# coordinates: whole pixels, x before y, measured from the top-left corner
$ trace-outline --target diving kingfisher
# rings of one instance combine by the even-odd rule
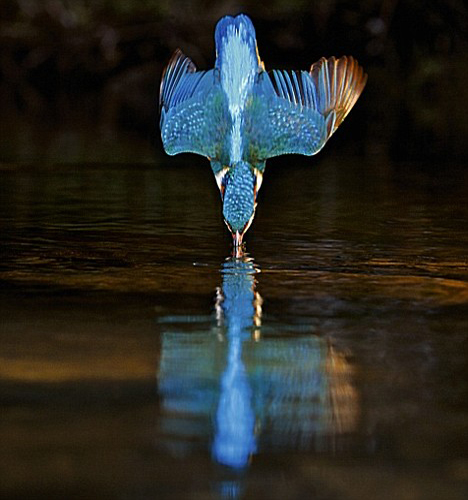
[[[163,73],[160,90],[160,128],[164,149],[170,155],[187,152],[203,155],[209,159],[222,199],[224,220],[232,235],[235,249],[241,246],[244,235],[254,218],[257,194],[261,185],[266,159],[289,153],[313,155],[319,152],[355,104],[366,84],[367,76],[352,56],[322,58],[311,66],[310,71],[266,70],[258,54],[255,30],[250,18],[242,13],[235,17],[225,16],[218,22],[215,32],[216,55],[215,68],[198,72],[194,63],[179,50],[175,51]]]

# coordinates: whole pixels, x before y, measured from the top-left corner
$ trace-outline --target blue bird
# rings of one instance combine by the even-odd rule
[[[310,71],[275,70],[268,72],[259,57],[254,26],[247,15],[241,14],[235,17],[226,16],[219,21],[215,29],[216,60],[214,69],[198,72],[194,63],[179,50],[175,51],[162,76],[160,92],[160,126],[163,145],[169,155],[187,152],[203,155],[209,159],[221,194],[224,220],[232,235],[234,247],[238,248],[255,215],[257,193],[260,188],[267,158],[291,153],[313,155],[319,152],[355,104],[366,83],[367,76],[352,56],[322,58],[311,66]]]

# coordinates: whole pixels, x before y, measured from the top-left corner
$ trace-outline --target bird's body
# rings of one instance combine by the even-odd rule
[[[160,125],[163,144],[167,153],[171,155],[183,152],[192,152],[208,157],[223,199],[223,217],[233,236],[234,245],[238,247],[255,214],[256,196],[261,184],[266,159],[288,153],[312,155],[320,150],[348,113],[364,88],[366,77],[361,68],[352,57],[323,59],[312,65],[310,71],[278,71],[266,72],[258,53],[254,28],[249,18],[241,14],[234,18],[227,15],[218,22],[215,33],[217,59],[213,70],[197,71],[192,61],[177,50],[170,61],[163,75],[160,94],[161,116]]]

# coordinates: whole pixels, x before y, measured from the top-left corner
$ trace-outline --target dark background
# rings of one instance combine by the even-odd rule
[[[179,46],[201,69],[212,67],[214,62],[214,27],[219,18],[227,14],[248,13],[256,28],[260,55],[268,68],[306,69],[322,56],[350,54],[357,58],[369,75],[367,87],[347,122],[336,134],[333,151],[365,156],[375,155],[394,161],[416,161],[426,170],[439,170],[449,164],[459,166],[468,159],[468,121],[465,114],[468,97],[468,8],[463,0],[348,0],[236,1],[122,0],[0,0],[0,162],[43,158],[66,161],[75,159],[103,160],[97,149],[104,136],[108,154],[103,157],[109,161],[121,161],[124,155],[115,145],[123,135],[150,146],[155,157],[162,153],[158,127],[158,98],[160,75],[172,52]],[[51,141],[66,130],[73,131],[73,138],[58,150],[48,147]],[[71,153],[85,149],[87,155]]]

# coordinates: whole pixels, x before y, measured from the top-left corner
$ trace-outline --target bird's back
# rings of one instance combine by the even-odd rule
[[[227,16],[220,20],[216,28],[215,38],[217,53],[216,67],[219,72],[220,83],[226,100],[232,125],[228,142],[229,146],[229,164],[242,160],[244,145],[243,123],[247,100],[253,90],[257,76],[262,67],[258,57],[255,32],[252,22],[247,16],[240,15],[234,18]]]

